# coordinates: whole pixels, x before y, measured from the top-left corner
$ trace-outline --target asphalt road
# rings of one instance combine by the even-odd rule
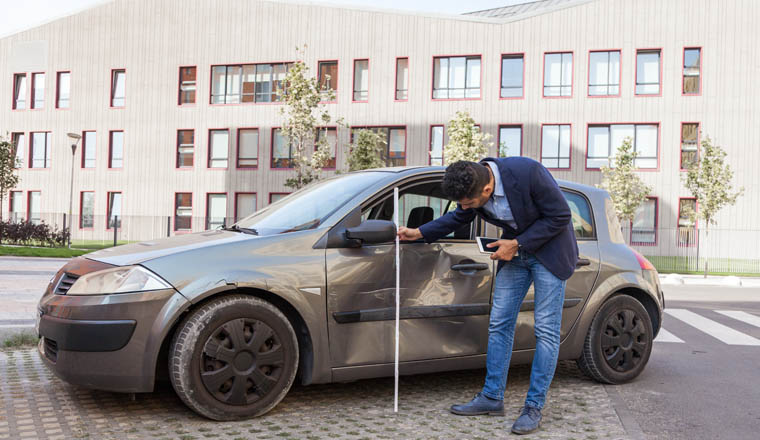
[[[623,385],[606,387],[610,395],[616,400],[616,408],[629,434],[634,437],[665,439],[760,439],[760,345],[737,345],[755,343],[750,339],[730,331],[734,330],[760,341],[760,289],[711,286],[664,286],[667,312],[663,321],[663,328],[684,342],[655,342],[648,366],[636,381]],[[756,325],[722,314],[717,311],[745,312],[736,316],[752,321]],[[730,330],[704,320],[704,318],[724,326]],[[686,322],[699,323],[699,328]]]

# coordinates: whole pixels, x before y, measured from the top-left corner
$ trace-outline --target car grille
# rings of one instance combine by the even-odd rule
[[[44,337],[43,340],[44,353],[47,358],[53,362],[57,362],[57,354],[58,348],[56,342],[48,338]]]
[[[64,273],[58,283],[55,289],[54,294],[65,295],[74,283],[80,276],[68,273]]]

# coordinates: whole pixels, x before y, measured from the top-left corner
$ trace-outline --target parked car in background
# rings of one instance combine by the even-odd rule
[[[283,399],[296,379],[305,385],[393,375],[395,316],[395,226],[392,222],[394,187],[400,188],[400,224],[415,228],[456,207],[441,194],[442,167],[403,167],[347,173],[315,183],[226,228],[110,248],[71,260],[51,281],[39,304],[39,352],[46,365],[64,381],[85,387],[121,392],[151,392],[159,379],[167,377],[182,400],[197,413],[218,421],[263,415]],[[580,251],[579,266],[567,285],[561,331],[560,359],[575,359],[585,374],[602,383],[621,383],[633,379],[644,369],[661,322],[664,299],[654,266],[625,244],[606,191],[560,180],[560,186],[568,202]],[[411,374],[484,367],[489,315],[496,263],[477,249],[475,236],[500,236],[495,228],[477,219],[436,243],[408,242],[401,243],[400,374]],[[536,345],[533,333],[533,289],[522,304],[515,335],[513,363],[530,363]]]

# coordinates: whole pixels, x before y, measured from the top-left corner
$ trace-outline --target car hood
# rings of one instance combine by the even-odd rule
[[[211,246],[248,240],[256,240],[264,237],[237,232],[221,230],[208,231],[181,235],[154,240],[118,246],[101,250],[87,254],[85,258],[105,263],[120,266],[138,264],[150,260],[176,253],[199,249]]]

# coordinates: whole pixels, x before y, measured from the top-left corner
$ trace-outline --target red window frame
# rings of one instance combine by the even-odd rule
[[[178,233],[188,233],[192,232],[193,206],[193,192],[174,192],[174,200],[173,223],[173,232]],[[185,229],[178,229],[177,220],[178,216],[177,213],[178,205],[179,201],[177,197],[180,194],[188,194],[190,201],[190,209],[191,215],[189,216],[190,222],[189,228]]]
[[[634,85],[634,96],[639,97],[658,97],[662,96],[664,84],[663,77],[663,52],[662,48],[643,48],[639,49],[636,49],[635,53],[634,74],[635,78]],[[636,93],[636,87],[638,83],[638,56],[640,52],[653,52],[655,51],[659,52],[659,92],[656,94],[640,94]]]
[[[647,199],[654,200],[655,206],[655,219],[653,229],[654,229],[655,239],[653,243],[643,242],[633,242],[633,223],[632,219],[629,223],[629,244],[637,246],[657,246],[658,242],[659,212],[659,198],[656,196],[648,196]]]
[[[404,129],[405,133],[404,156],[404,164],[406,164],[408,156],[408,136],[409,138],[408,127],[405,125],[359,125],[355,126],[351,126],[349,138],[350,142],[353,142],[353,134],[354,130],[364,129],[381,128],[388,128],[388,137],[386,147],[387,157],[389,161],[391,160],[390,153],[390,130],[395,129]],[[475,126],[479,128],[479,124]],[[387,166],[395,166],[390,164]],[[407,166],[405,165],[398,165],[401,166]]]
[[[699,228],[698,215],[695,219],[695,222],[693,228],[694,234],[694,238],[693,242],[689,243],[682,244],[680,238],[681,231],[680,233],[681,228],[688,228],[686,227],[677,225],[679,220],[680,220],[681,204],[683,200],[694,200],[695,209],[695,213],[699,213],[699,205],[695,197],[679,197],[678,202],[676,222],[676,247],[696,247],[699,240]]]
[[[195,162],[194,160],[196,148],[196,138],[194,129],[178,129],[177,131],[175,149],[175,169],[180,170],[193,170],[195,167]],[[192,132],[193,148],[193,152],[191,158],[192,165],[188,166],[180,166],[180,153],[179,149],[181,144],[181,133],[186,131]]]
[[[206,192],[206,205],[204,221],[205,225],[205,230],[210,230],[210,220],[209,212],[210,204],[210,196],[215,195],[225,195],[225,214],[223,222],[223,225],[226,225],[227,218],[228,198],[228,194],[225,192]],[[176,216],[176,210],[175,213]]]
[[[111,69],[111,89],[110,94],[109,107],[113,109],[118,109],[125,108],[126,104],[126,68],[117,68],[115,69]],[[114,96],[116,83],[115,79],[118,72],[122,72],[124,76],[124,101],[123,105],[117,106],[114,105]]]
[[[433,166],[437,166],[439,165],[433,165],[432,162],[433,142],[433,138],[432,133],[434,128],[438,127],[442,127],[442,135],[441,140],[442,144],[441,149],[441,164],[440,166],[444,166],[445,162],[444,150],[445,144],[446,126],[443,124],[431,124],[429,128],[428,156],[428,165]]]
[[[13,208],[13,194],[16,193],[20,193],[22,198],[22,207],[23,209],[23,192],[25,191],[19,190],[11,190],[10,192],[9,190],[8,209],[8,218],[10,219],[13,213],[14,213]],[[22,213],[26,212],[22,209]]]
[[[124,130],[109,130],[109,139],[108,162],[108,169],[115,170],[120,170],[124,168],[125,155],[124,140]],[[117,132],[122,133],[122,155],[121,159],[122,163],[121,167],[113,167],[113,134]]]
[[[322,78],[321,65],[324,63],[335,63],[335,69],[336,71],[335,78],[330,77],[331,83],[334,79],[334,87],[332,87],[333,92],[335,96],[334,100],[330,101],[319,101],[322,103],[336,103],[338,99],[338,90],[339,85],[338,81],[339,71],[339,63],[338,59],[330,59],[328,60],[318,60],[317,65],[317,83],[321,86]],[[320,88],[320,93],[322,91]]]
[[[409,57],[396,57],[396,61],[394,71],[394,102],[407,102],[409,99],[409,80],[410,74]],[[406,94],[407,97],[404,99],[398,99],[398,61],[404,59],[407,61],[407,70],[406,81],[407,85]]]
[[[588,54],[587,71],[588,78],[587,79],[587,98],[610,98],[621,97],[622,89],[622,76],[623,64],[622,49],[600,49],[596,50],[589,50]],[[619,70],[618,89],[618,93],[614,95],[590,95],[590,87],[591,89],[590,78],[591,68],[590,63],[591,53],[599,53],[601,52],[619,52]]]
[[[45,106],[45,98],[44,94],[42,98],[42,103],[40,107],[35,107],[35,85],[37,81],[36,78],[37,75],[42,75],[46,77],[43,80],[43,87],[44,87],[47,75],[43,72],[31,72],[30,91],[30,97],[28,109],[33,110],[43,110]],[[43,88],[43,93],[45,92]]]
[[[697,124],[697,137],[696,141],[697,149],[697,156],[696,160],[699,161],[699,148],[701,140],[701,125],[699,122],[689,121],[682,121],[680,125],[680,129],[679,138],[680,139],[679,146],[679,171],[689,171],[683,167],[683,130],[683,126],[686,124]]]
[[[465,54],[463,55],[436,55],[432,57],[431,68],[431,80],[430,97],[431,101],[468,101],[481,100],[483,97],[483,82],[484,56],[481,54]],[[442,58],[469,58],[471,57],[478,57],[480,61],[479,93],[478,98],[434,98],[435,86],[435,60]],[[465,79],[465,95],[467,90],[466,85],[466,76]],[[465,63],[465,72],[466,70],[466,61]]]
[[[29,109],[28,101],[29,93],[29,81],[26,81],[29,79],[26,72],[13,73],[13,92],[11,97],[12,101],[12,110],[25,110]],[[18,91],[18,82],[17,77],[24,77],[26,84],[27,89],[23,98],[24,104],[24,108],[17,108],[17,101],[16,99]]]
[[[283,195],[285,196],[291,194],[290,192],[270,192],[269,195],[269,202],[270,206],[273,202],[272,201],[272,196],[275,195]]]
[[[71,86],[71,71],[57,71],[56,74],[56,82],[55,105],[55,109],[67,110],[71,108],[71,89],[69,88],[69,103],[68,107],[60,107],[60,82],[61,74],[69,74],[69,87]]]
[[[34,131],[28,133],[27,145],[28,149],[27,168],[31,170],[46,170],[52,168],[52,151],[53,151],[50,131]],[[50,146],[49,150],[45,152],[49,154],[44,161],[46,166],[40,167],[34,167],[33,163],[34,141],[33,143],[34,135],[38,133],[46,133],[46,143],[45,147]]]
[[[351,92],[352,103],[368,103],[369,101],[370,66],[369,58],[358,58],[353,60],[352,71],[352,94]],[[356,61],[367,61],[367,98],[363,100],[355,100],[356,86],[356,75],[355,77],[356,69]]]
[[[247,169],[254,170],[258,169],[260,161],[260,152],[261,134],[261,130],[257,127],[239,127],[237,131],[236,142],[236,169]],[[240,165],[240,137],[241,131],[253,131],[254,129],[257,133],[256,156],[256,165]],[[253,159],[251,158],[243,158],[246,159]]]
[[[120,214],[122,214],[123,209],[123,201],[124,197],[122,191],[107,191],[106,208],[106,214],[105,223],[107,231],[113,230],[113,228],[109,226],[111,214],[111,202],[110,204],[112,194],[119,194],[121,195],[119,208]],[[122,222],[123,215],[120,215],[118,223],[120,230]]]
[[[41,190],[28,190],[27,192],[26,205],[26,221],[32,221],[31,210],[31,201],[32,193],[39,193],[40,201],[40,217],[41,215]]]
[[[520,127],[520,156],[523,156],[524,136],[524,129],[523,124],[498,124],[497,141],[497,157],[501,157],[501,147],[500,149],[501,141],[501,128],[515,128]],[[515,97],[511,99],[516,99]]]
[[[657,168],[635,168],[635,171],[640,172],[659,172],[660,168],[662,151],[662,142],[661,138],[662,128],[660,122],[616,122],[612,123],[606,122],[599,123],[595,122],[586,123],[586,138],[584,158],[584,167],[585,171],[597,171],[601,172],[601,168],[592,168],[588,167],[589,135],[589,128],[593,126],[607,126],[611,127],[615,125],[633,125],[635,131],[635,126],[640,125],[656,125],[658,130],[657,137]]]
[[[80,168],[85,169],[94,170],[97,166],[97,134],[96,130],[82,130],[82,146],[80,154]],[[86,137],[87,139],[86,133],[95,133],[96,136],[95,157],[96,164],[92,167],[85,167],[86,159],[87,144]]]
[[[574,97],[574,85],[575,63],[576,59],[574,51],[552,51],[548,52],[543,52],[543,61],[541,81],[542,98],[549,99],[570,99]],[[571,81],[570,88],[571,92],[569,96],[549,96],[545,95],[546,81],[545,75],[546,61],[546,55],[567,54],[571,54],[572,61],[571,62]],[[563,86],[560,82],[560,90]]]
[[[10,139],[12,144],[16,144],[14,146],[17,154],[19,146],[17,143],[17,139],[18,135],[24,135],[24,141],[27,145],[30,141],[30,137],[27,133],[23,132],[11,132],[11,137]],[[14,167],[14,169],[20,169],[24,167],[24,164],[22,160],[18,167]],[[23,145],[22,148],[25,156],[27,149]],[[14,157],[18,155],[16,154]]]
[[[178,106],[192,106],[196,104],[199,93],[198,88],[199,81],[198,80],[198,71],[197,66],[191,66],[179,66],[178,83]],[[182,103],[182,73],[183,69],[188,69],[191,68],[195,70],[195,89],[192,102]]]
[[[703,74],[702,68],[703,54],[703,47],[699,46],[691,46],[687,47],[684,47],[682,51],[682,83],[681,92],[682,96],[702,96],[702,80]],[[699,93],[684,93],[685,77],[686,79],[685,70],[685,54],[686,50],[693,50],[698,48],[699,52]]]
[[[293,155],[292,146],[291,144],[289,148],[290,156],[287,160],[290,166],[284,167],[278,167],[274,166],[274,150],[275,130],[281,130],[281,127],[272,127],[270,133],[270,170],[291,170],[295,167],[292,166]]]
[[[95,220],[95,211],[96,213],[95,204],[95,190],[88,190],[86,191],[80,191],[79,206],[79,220],[78,224],[80,230],[94,230]],[[83,227],[83,201],[85,193],[92,193],[93,198],[92,227]]]
[[[329,131],[335,131],[335,142],[333,150],[334,154],[331,161],[328,161],[328,164],[321,169],[326,170],[334,170],[337,168],[338,154],[338,143],[339,145],[337,126],[324,126],[320,127],[316,127],[318,131],[317,136],[318,137],[320,133],[326,129]],[[316,151],[317,146],[315,142],[314,151]]]
[[[229,155],[230,151],[230,128],[209,128],[207,136],[207,169],[214,170],[225,170],[229,169],[230,157]],[[228,139],[227,146],[227,166],[223,167],[212,167],[211,164],[212,156],[211,158],[212,151],[211,136],[213,131],[226,131]]]
[[[500,59],[500,65],[499,88],[499,100],[516,100],[525,98],[525,64],[526,64],[524,51],[517,53],[502,53]],[[521,95],[518,97],[502,97],[501,95],[503,72],[503,61],[505,57],[510,57],[515,58],[519,55],[522,59],[522,66],[523,70],[522,75],[522,80]]]

